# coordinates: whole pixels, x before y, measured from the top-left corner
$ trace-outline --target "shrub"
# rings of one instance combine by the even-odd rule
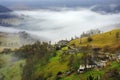
[[[89,42],[93,41],[94,40],[90,37],[88,37],[87,40]]]

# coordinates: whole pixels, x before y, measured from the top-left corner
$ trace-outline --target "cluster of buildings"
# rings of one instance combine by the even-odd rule
[[[95,59],[93,62],[93,64],[81,65],[79,67],[78,71],[79,73],[83,73],[86,69],[100,69],[108,66],[111,65],[112,60],[113,61],[118,61],[116,62],[120,63],[120,53],[115,54],[109,53],[103,53],[105,54],[100,54],[97,56],[98,60]]]
[[[86,69],[100,69],[110,65],[112,61],[115,61],[120,62],[120,53],[114,54],[113,53],[101,52],[102,51],[98,48],[94,48],[93,51],[97,51],[97,54],[92,54],[92,64],[81,64],[79,67],[78,71],[79,73],[83,73]],[[83,48],[75,48],[71,46],[68,46],[68,50],[64,51],[64,54],[75,54],[79,53],[79,51]],[[62,47],[67,46],[68,41],[66,40],[61,40],[63,41],[59,41],[57,45],[57,47],[61,48]]]

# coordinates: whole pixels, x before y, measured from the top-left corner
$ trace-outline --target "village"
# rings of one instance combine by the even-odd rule
[[[96,43],[99,45],[101,45],[101,40],[97,39],[98,35],[103,38],[107,38],[102,35],[105,33],[101,34],[97,34],[94,36],[85,35],[85,33],[84,32],[85,37],[81,38],[83,39],[77,37],[73,38],[70,39],[72,40],[61,40],[54,44],[53,45],[50,41],[46,43],[47,42],[40,42],[38,41],[33,44],[29,45],[25,45],[17,49],[12,50],[11,48],[5,48],[0,52],[2,56],[5,56],[10,58],[10,56],[15,56],[20,58],[20,60],[18,60],[16,65],[15,67],[18,67],[18,72],[22,72],[18,75],[24,74],[26,76],[24,80],[28,79],[29,78],[27,74],[28,73],[32,73],[32,70],[35,69],[37,70],[40,76],[36,77],[37,80],[39,80],[39,78],[44,80],[48,79],[53,80],[95,80],[104,80],[105,77],[111,77],[115,76],[113,80],[117,80],[119,76],[120,64],[120,54],[119,47],[120,49],[119,42],[119,36],[117,31],[113,33],[109,32],[106,34],[104,34],[113,38],[112,42],[113,41],[117,42],[116,43],[111,43],[116,45],[111,45],[113,46],[109,45],[100,47],[101,46],[96,46],[95,43]],[[7,76],[3,76],[9,73],[5,72],[1,72],[0,74],[1,74],[0,78],[7,78]],[[10,79],[14,77],[15,79],[14,73],[15,75],[17,71],[13,71],[11,77],[10,75]],[[109,43],[109,39],[105,39],[105,41],[102,45]],[[15,66],[6,66],[11,69],[11,68],[14,69],[14,67]],[[15,45],[13,43],[9,43],[9,42],[5,44],[11,45]],[[23,69],[28,71],[23,72],[20,70]],[[3,66],[0,70],[4,69],[4,64]],[[36,69],[36,64],[38,67]],[[117,73],[119,75],[116,77]],[[28,62],[25,61],[27,60]],[[44,74],[45,76],[42,75]]]
[[[68,46],[68,41],[66,40],[62,40],[60,41],[59,41],[57,45],[55,45],[57,49],[58,50],[62,48],[63,50],[63,54],[68,55],[73,55],[71,54],[77,55],[78,53],[82,53],[87,55],[82,55],[86,58],[84,63],[79,65],[79,67],[76,72],[81,74],[82,73],[86,72],[87,70],[91,70],[95,69],[97,70],[101,70],[101,69],[111,65],[112,62],[115,61],[119,63],[120,63],[120,53],[116,53],[106,52],[102,51],[102,49],[97,47],[91,47],[91,45],[89,49],[91,49],[87,51],[88,48],[84,47],[77,47],[77,49],[74,45],[73,43],[73,45],[69,45],[69,47],[65,47]],[[70,74],[75,71],[67,71],[65,74],[69,75]]]

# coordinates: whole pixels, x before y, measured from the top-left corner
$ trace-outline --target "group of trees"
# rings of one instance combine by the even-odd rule
[[[49,62],[50,57],[51,57],[55,54],[53,54],[55,50],[54,50],[53,46],[47,43],[43,42],[44,43],[38,42],[35,43],[35,44],[23,46],[18,50],[16,52],[17,54],[15,55],[18,55],[23,58],[26,58],[26,65],[24,67],[22,76],[22,80],[45,80],[44,73],[40,71],[38,71],[40,72],[36,74],[36,72],[38,72],[37,68],[38,69],[38,68],[41,69]],[[37,67],[36,66],[37,64]]]
[[[5,48],[1,51],[3,52],[0,52],[1,53],[3,53],[8,54],[12,52],[13,51],[9,48]]]
[[[78,51],[81,53],[81,57],[79,56],[77,55],[79,54],[71,54],[68,61],[69,61],[68,66],[70,69],[77,71],[78,70],[80,65],[84,65],[87,70],[86,66],[89,65],[93,65],[94,64],[93,61],[93,57],[94,53],[95,53],[95,55],[97,55],[97,51],[94,50],[95,52],[92,52],[94,51],[90,48],[92,47],[88,45],[88,46],[81,47],[81,50]]]
[[[6,46],[11,47],[20,45],[16,42],[5,42],[1,41],[0,44],[0,46]]]
[[[117,40],[119,39],[120,35],[119,31],[118,33],[117,31],[115,35]]]
[[[3,67],[6,62],[5,59],[0,56],[0,68]]]
[[[49,63],[49,59],[54,56],[55,56],[55,50],[53,46],[47,43],[43,43],[37,42],[36,43],[32,45],[28,45],[21,47],[18,51],[20,57],[28,59],[26,61],[26,65],[24,67],[22,76],[22,80],[44,80],[48,77],[44,76],[47,75],[43,72],[41,71],[43,70],[40,70],[45,68],[43,67]],[[84,50],[85,51],[82,58],[79,56],[77,55],[79,54],[72,54],[68,55],[62,54],[61,53],[60,62],[62,66],[62,63],[66,62],[67,59],[68,64],[67,62],[68,70],[71,72],[76,72],[78,69],[80,65],[80,64],[84,64],[85,65],[89,64],[91,60],[91,57],[88,53],[87,55],[88,49],[87,51],[88,47],[85,47]],[[38,71],[38,67],[39,68],[39,72]],[[37,74],[36,72],[37,72],[38,72]]]
[[[95,77],[91,75],[89,75],[87,79],[88,80],[100,80],[99,76]]]
[[[0,46],[2,44],[1,40],[0,42]]]
[[[90,38],[90,41],[92,41],[92,39],[93,38],[89,37],[95,34],[99,34],[103,32],[98,29],[91,29],[91,30],[84,32],[80,35],[80,37],[75,36],[75,38],[72,37],[71,40],[77,39],[80,38],[80,42],[81,43],[82,43],[82,39],[81,38],[86,37],[88,37],[88,43]]]
[[[92,35],[96,34],[100,34],[102,32],[98,29],[92,29],[86,32],[84,32],[81,34],[81,38],[86,37],[92,36]]]
[[[106,72],[102,75],[98,75],[96,78],[94,75],[89,75],[87,78],[87,80],[119,80],[120,78],[120,74],[118,69],[114,68],[112,68],[112,69]]]
[[[119,80],[120,78],[120,74],[118,69],[117,68],[113,68],[109,70],[110,71],[105,72],[103,76],[102,75],[100,80]]]
[[[100,34],[102,32],[98,29],[93,29],[86,32],[83,32],[81,35],[80,40],[80,45],[82,43],[82,39],[81,38],[86,37],[87,37],[87,42],[89,42],[93,41],[93,38],[91,36],[95,34]]]
[[[77,71],[79,67],[81,58],[76,55],[72,54],[73,55],[70,55],[68,62],[68,68],[73,71]]]

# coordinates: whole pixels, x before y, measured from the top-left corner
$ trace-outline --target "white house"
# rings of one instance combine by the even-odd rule
[[[79,73],[83,73],[85,69],[85,65],[80,65],[79,69],[78,70]],[[86,69],[91,69],[97,66],[95,65],[86,65]]]

